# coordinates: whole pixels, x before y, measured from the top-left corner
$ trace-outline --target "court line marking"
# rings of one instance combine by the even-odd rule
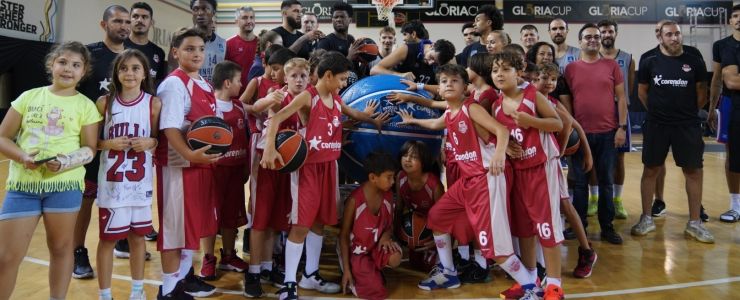
[[[587,293],[569,294],[566,296],[570,299],[574,299],[599,297],[645,293],[693,287],[706,286],[731,283],[736,282],[740,282],[740,276],[736,277],[732,277],[708,280],[692,282],[663,285],[619,290],[605,291]],[[24,261],[49,267],[49,262],[47,261],[27,256],[25,256]],[[224,294],[237,295],[242,295],[242,291],[238,291],[225,289],[217,288],[217,292]],[[337,297],[324,297],[302,296],[301,299],[318,300],[333,300]],[[115,274],[111,275],[113,279],[127,281],[132,281],[132,277]],[[162,285],[161,281],[145,279],[144,283],[155,286]],[[263,297],[272,298],[277,298],[277,295],[270,293],[266,293]],[[467,300],[490,300],[490,298],[463,298]],[[392,298],[395,299],[406,299],[404,298]]]

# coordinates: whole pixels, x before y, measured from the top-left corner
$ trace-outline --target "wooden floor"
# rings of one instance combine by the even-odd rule
[[[575,241],[566,241],[562,247],[564,287],[568,298],[633,299],[737,299],[740,288],[740,226],[718,222],[718,216],[728,208],[728,195],[723,170],[724,152],[705,152],[703,203],[711,219],[707,226],[715,236],[716,244],[708,245],[684,238],[683,231],[688,215],[683,176],[669,155],[665,194],[668,207],[667,216],[656,219],[657,231],[641,238],[629,235],[630,228],[639,218],[639,182],[642,170],[639,151],[626,154],[627,177],[623,194],[625,205],[630,215],[627,220],[616,220],[614,225],[624,238],[624,245],[616,246],[600,241],[597,224],[588,235],[599,257],[592,276],[587,279],[576,279],[571,275],[577,259],[577,246]],[[442,298],[471,299],[497,298],[499,292],[513,283],[497,271],[491,283],[466,285],[454,290],[429,292],[419,290],[415,285],[425,274],[410,270],[403,264],[399,269],[386,271],[390,296],[395,299]],[[47,268],[49,257],[46,248],[43,226],[38,226],[26,258],[20,268],[17,285],[12,299],[48,299]],[[220,279],[214,283],[221,291],[212,298],[241,299],[242,275],[235,273],[221,273]],[[113,296],[118,299],[127,299],[130,288],[128,260],[116,259],[114,263]],[[153,242],[146,244],[153,253],[152,260],[146,264],[146,293],[150,299],[155,299],[161,273],[160,261]],[[72,280],[67,299],[97,299],[97,280]],[[337,256],[325,250],[321,267],[324,278],[338,281]],[[97,211],[94,212],[86,243],[91,255],[90,259],[94,264],[98,232]],[[8,161],[0,162],[1,197],[5,194],[4,185]],[[300,295],[315,299],[334,299],[336,295],[326,296],[302,290]],[[329,245],[323,249],[333,249],[335,235],[325,239]],[[265,286],[266,292],[275,293],[275,288]],[[599,222],[594,218],[590,218],[591,225]],[[236,248],[241,249],[241,234]],[[200,256],[195,264],[200,267]],[[275,297],[274,293],[266,297]]]

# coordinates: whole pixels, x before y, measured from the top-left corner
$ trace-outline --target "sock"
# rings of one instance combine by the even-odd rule
[[[132,280],[132,285],[131,294],[133,295],[137,295],[143,292],[143,288],[144,282],[143,280]]]
[[[306,247],[306,261],[304,270],[305,270],[306,275],[310,275],[319,269],[319,262],[321,254],[321,250],[323,241],[323,237],[313,232],[309,231],[305,241]]]
[[[740,212],[740,194],[730,194],[731,198],[731,209],[736,210],[734,211]]]
[[[253,274],[260,274],[261,269],[261,265],[254,265],[250,264],[249,266],[248,273]]]
[[[598,197],[599,193],[599,189],[598,185],[594,186],[589,185],[590,195],[592,197]]]
[[[469,245],[458,245],[458,246],[457,250],[462,259],[467,261],[471,259],[470,258]]]
[[[475,249],[474,252],[474,258],[477,264],[484,269],[487,268],[487,263],[486,259],[482,256],[482,254],[481,250]]]
[[[286,264],[285,269],[285,277],[284,282],[296,282],[297,271],[299,262],[301,257],[303,253],[303,247],[304,243],[295,243],[287,239],[285,247],[285,260]]]
[[[109,288],[105,289],[100,289],[99,292],[99,298],[102,299],[112,299],[111,289]]]
[[[262,261],[260,264],[260,269],[263,270],[272,271],[273,267],[273,262],[271,261]]]
[[[192,250],[188,250],[182,249],[181,252],[180,266],[179,268],[177,281],[185,278],[189,272],[192,267],[193,263],[192,261],[194,251]]]
[[[536,267],[532,269],[526,268],[525,268],[529,279],[532,282],[536,283],[538,278],[537,273],[537,269]]]
[[[548,285],[554,285],[558,287],[561,287],[561,280],[560,278],[546,277],[546,281]]]
[[[615,184],[613,186],[613,197],[616,198],[621,198],[623,187],[623,185],[619,185]]]
[[[701,219],[697,220],[689,220],[689,222],[688,223],[692,225],[698,225],[702,224],[702,223]]]
[[[162,273],[162,295],[164,296],[170,293],[174,290],[176,285],[179,280],[178,277],[178,273]]]
[[[435,235],[434,238],[436,246],[439,256],[440,262],[445,270],[446,271],[453,272],[456,270],[454,264],[452,256],[451,245],[451,238],[449,234],[438,235],[440,236]]]
[[[505,271],[521,285],[523,286],[535,283],[534,279],[530,278],[529,274],[524,266],[517,256],[513,255],[508,257],[504,263],[499,266]]]

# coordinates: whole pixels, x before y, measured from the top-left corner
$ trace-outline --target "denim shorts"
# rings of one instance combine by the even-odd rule
[[[66,213],[79,211],[82,198],[82,191],[78,190],[69,190],[69,191],[45,193],[32,193],[16,191],[7,191],[5,199],[0,212],[0,220],[21,218],[40,215],[44,213]]]

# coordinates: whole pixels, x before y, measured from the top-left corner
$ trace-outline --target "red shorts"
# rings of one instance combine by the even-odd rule
[[[242,165],[226,166],[216,166],[214,174],[218,208],[218,219],[220,227],[235,229],[247,224],[247,219],[245,205],[245,189],[244,187],[248,177],[247,164]]]
[[[563,242],[562,227],[560,212],[561,189],[559,176],[563,176],[560,171],[559,160],[551,159],[544,164],[524,169],[514,170],[514,187],[511,194],[512,234],[518,237],[530,237],[538,234],[541,245],[548,247],[553,247]]]
[[[339,199],[337,161],[329,161],[327,162],[315,163],[307,164],[296,171],[291,173],[291,182],[290,189],[292,198],[292,202],[290,214],[290,223],[293,224],[307,227],[311,227],[316,221],[326,225],[334,225],[338,223],[337,210]]]
[[[509,186],[507,178],[511,178],[511,168],[507,167],[505,173],[495,176],[489,173],[459,179],[430,210],[428,226],[432,230],[442,232],[452,232],[453,228],[459,219],[467,220],[476,234],[477,240],[483,255],[487,258],[491,258],[508,256],[513,254],[511,232],[509,227],[508,196]]]
[[[350,258],[351,272],[353,277],[354,285],[353,291],[358,298],[374,300],[387,298],[387,294],[382,273],[382,269],[388,265],[390,257],[394,252],[383,252],[379,247],[375,247],[370,253],[359,255],[350,254]]]
[[[83,193],[83,198],[88,199],[96,199],[97,197],[98,186],[96,182],[85,179],[84,184],[85,182],[85,185]]]
[[[199,250],[200,238],[215,235],[218,229],[217,212],[215,203],[214,176],[214,170],[209,168],[188,168],[157,166],[157,195],[160,230],[157,246],[159,251],[182,249]]]
[[[447,187],[448,189],[460,178],[459,169],[456,163],[450,163],[448,162],[445,167],[445,175]]]
[[[130,232],[140,236],[148,234],[153,231],[151,208],[150,206],[127,206],[129,207],[109,208],[99,208],[99,236],[101,240],[114,241],[127,238]]]
[[[286,231],[289,229],[288,216],[290,213],[291,193],[290,195],[291,183],[291,173],[281,173],[277,171],[256,166],[256,170],[251,178],[252,192],[250,196],[252,208],[252,229],[259,230],[265,230],[269,228],[278,231]]]

